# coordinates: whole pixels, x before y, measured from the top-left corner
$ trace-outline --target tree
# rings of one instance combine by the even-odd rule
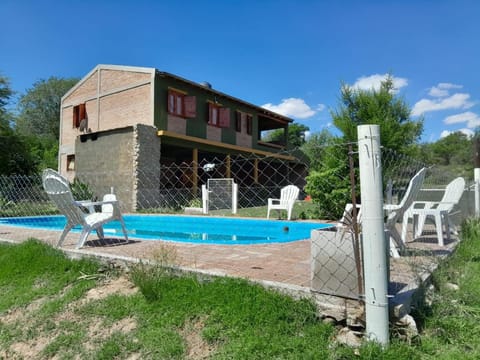
[[[16,173],[30,173],[33,167],[33,162],[29,154],[27,147],[20,136],[17,135],[13,130],[10,125],[13,119],[13,115],[6,109],[13,94],[8,78],[0,75],[0,174],[4,175],[8,175]]]
[[[333,136],[328,130],[325,129],[320,132],[311,134],[310,136],[300,148],[303,153],[306,154],[310,162],[310,169],[319,169],[322,163],[322,159],[325,152],[326,146],[330,143]]]
[[[78,78],[63,78],[51,77],[47,80],[40,80],[35,83],[31,89],[27,90],[26,94],[22,95],[19,101],[18,109],[19,113],[16,123],[16,129],[21,135],[41,137],[52,140],[58,141],[59,137],[60,111],[61,100],[62,96],[78,82]]]
[[[416,150],[415,144],[418,140],[423,130],[423,120],[415,121],[410,119],[410,110],[404,100],[396,96],[394,89],[392,76],[382,82],[379,90],[358,90],[345,85],[341,85],[341,93],[339,106],[337,110],[331,112],[333,123],[342,135],[330,142],[331,146],[327,148],[318,167],[311,171],[307,179],[306,192],[311,195],[313,201],[319,205],[320,214],[332,218],[339,218],[346,203],[351,201],[351,186],[349,180],[349,163],[347,143],[357,142],[357,125],[374,124],[380,125],[381,142],[383,146],[398,153],[409,154]]]
[[[473,147],[475,137],[471,137],[461,132],[454,132],[445,137],[442,138],[433,143],[422,144],[421,148],[422,158],[430,164],[434,164],[440,169],[440,173],[444,173],[444,171],[449,171],[464,177],[471,178],[473,171]]]
[[[305,132],[309,131],[309,127],[305,125],[293,122],[295,123],[290,124],[288,128],[288,141],[289,147],[294,148],[299,147],[305,143]],[[277,141],[282,141],[284,132],[283,129],[277,129],[270,132],[266,138],[266,141],[272,142]]]
[[[396,96],[392,77],[388,76],[381,84],[379,90],[360,90],[354,89],[346,85],[342,85],[339,109],[331,113],[333,123],[342,133],[345,142],[357,142],[357,125],[374,124],[380,125],[380,133],[382,146],[403,153],[408,153],[410,147],[418,141],[423,131],[423,119],[414,122],[410,117],[411,112],[404,100]]]
[[[472,153],[472,138],[461,132],[454,132],[440,139],[429,146],[432,153],[432,162],[441,165],[462,165],[471,164],[473,160]]]
[[[18,115],[16,121],[16,131],[23,139],[28,148],[36,169],[41,170],[48,167],[57,167],[57,161],[60,119],[60,112],[61,98],[74,84],[78,82],[78,78],[63,78],[51,77],[47,80],[39,80],[20,98],[18,106]]]

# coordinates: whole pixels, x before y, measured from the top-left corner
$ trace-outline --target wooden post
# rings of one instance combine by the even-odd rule
[[[231,157],[229,153],[226,157],[226,178],[231,178]]]
[[[192,151],[192,165],[193,169],[192,180],[192,188],[194,196],[197,197],[198,187],[198,150],[199,149],[195,148]]]
[[[254,178],[254,183],[258,183],[258,167],[259,163],[258,159],[254,159],[254,170],[253,168],[254,172],[253,176]]]

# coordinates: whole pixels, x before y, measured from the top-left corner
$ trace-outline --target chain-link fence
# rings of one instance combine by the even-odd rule
[[[363,296],[361,236],[354,212],[345,213],[347,203],[361,204],[358,176],[358,156],[356,144],[339,144],[319,148],[315,166],[311,167],[307,157],[298,150],[270,157],[231,155],[204,158],[192,163],[168,163],[128,172],[119,169],[115,172],[77,173],[71,187],[75,200],[101,200],[104,194],[113,192],[119,200],[123,214],[144,214],[157,223],[161,220],[151,214],[203,215],[205,211],[205,196],[202,192],[202,186],[223,200],[219,204],[210,199],[206,206],[209,217],[266,218],[268,198],[279,198],[282,187],[293,184],[300,188],[300,194],[293,211],[293,219],[303,221],[283,222],[287,214],[281,211],[278,216],[282,221],[269,221],[279,225],[284,240],[276,241],[274,235],[257,236],[261,241],[247,246],[241,245],[235,232],[242,228],[254,239],[261,223],[228,224],[231,243],[210,241],[208,246],[202,240],[215,238],[204,228],[188,238],[193,241],[164,243],[160,241],[143,241],[138,235],[141,231],[135,227],[140,224],[127,221],[130,243],[125,245],[106,232],[106,240],[100,241],[92,234],[85,250],[127,256],[152,258],[158,254],[157,246],[174,247],[177,255],[177,265],[256,279],[275,281],[310,287],[320,294],[358,300]],[[45,239],[53,244],[59,239],[62,226],[54,230],[45,225],[46,219],[59,213],[56,206],[47,197],[42,187],[41,176],[18,176],[0,176],[0,230],[2,238],[21,240],[31,236]],[[393,295],[413,281],[440,255],[445,254],[445,249],[438,247],[431,224],[420,238],[414,238],[409,224],[406,241],[406,249],[401,258],[390,260],[390,288]],[[384,197],[386,203],[394,204],[400,202],[413,175],[426,164],[384,148],[382,158]],[[422,200],[438,200],[442,197],[445,186],[457,176],[430,166],[418,198]],[[474,213],[473,188],[468,181],[466,191],[451,216],[457,224]],[[293,241],[294,223],[325,222],[331,225],[329,229],[310,232],[312,241],[305,240]],[[150,233],[149,239],[164,239],[165,233],[147,229],[141,230]],[[182,232],[187,225],[175,218],[171,217],[161,221],[176,222],[178,232]],[[72,248],[79,233],[71,233],[65,245]],[[214,228],[220,225],[204,225],[195,217],[190,217],[192,223],[202,227]],[[231,203],[236,196],[236,211]],[[231,179],[223,184],[218,179]],[[21,219],[29,219],[22,227]],[[331,231],[341,227],[343,231]],[[233,191],[232,182],[236,185]]]

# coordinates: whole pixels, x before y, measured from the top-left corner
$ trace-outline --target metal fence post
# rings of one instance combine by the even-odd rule
[[[367,337],[383,345],[387,345],[389,341],[389,313],[387,293],[388,289],[387,248],[384,231],[382,170],[380,146],[380,129],[378,125],[361,125],[357,127],[358,133],[359,160],[362,214],[363,246],[365,282],[365,304]]]

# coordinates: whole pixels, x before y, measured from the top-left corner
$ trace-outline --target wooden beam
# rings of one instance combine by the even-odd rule
[[[231,159],[230,154],[227,154],[226,159],[226,178],[231,178]]]
[[[228,144],[216,141],[190,136],[176,133],[171,131],[163,130],[159,130],[157,133],[158,136],[163,137],[161,136],[172,138],[188,141],[194,143],[201,144],[232,150],[239,152],[249,153],[254,154],[276,158],[286,160],[293,161],[297,160],[296,157],[287,155],[280,154],[249,148],[236,145]]]
[[[193,171],[192,178],[193,188],[193,192],[195,196],[197,195],[198,187],[198,150],[199,149],[196,148],[192,149],[192,163]]]

